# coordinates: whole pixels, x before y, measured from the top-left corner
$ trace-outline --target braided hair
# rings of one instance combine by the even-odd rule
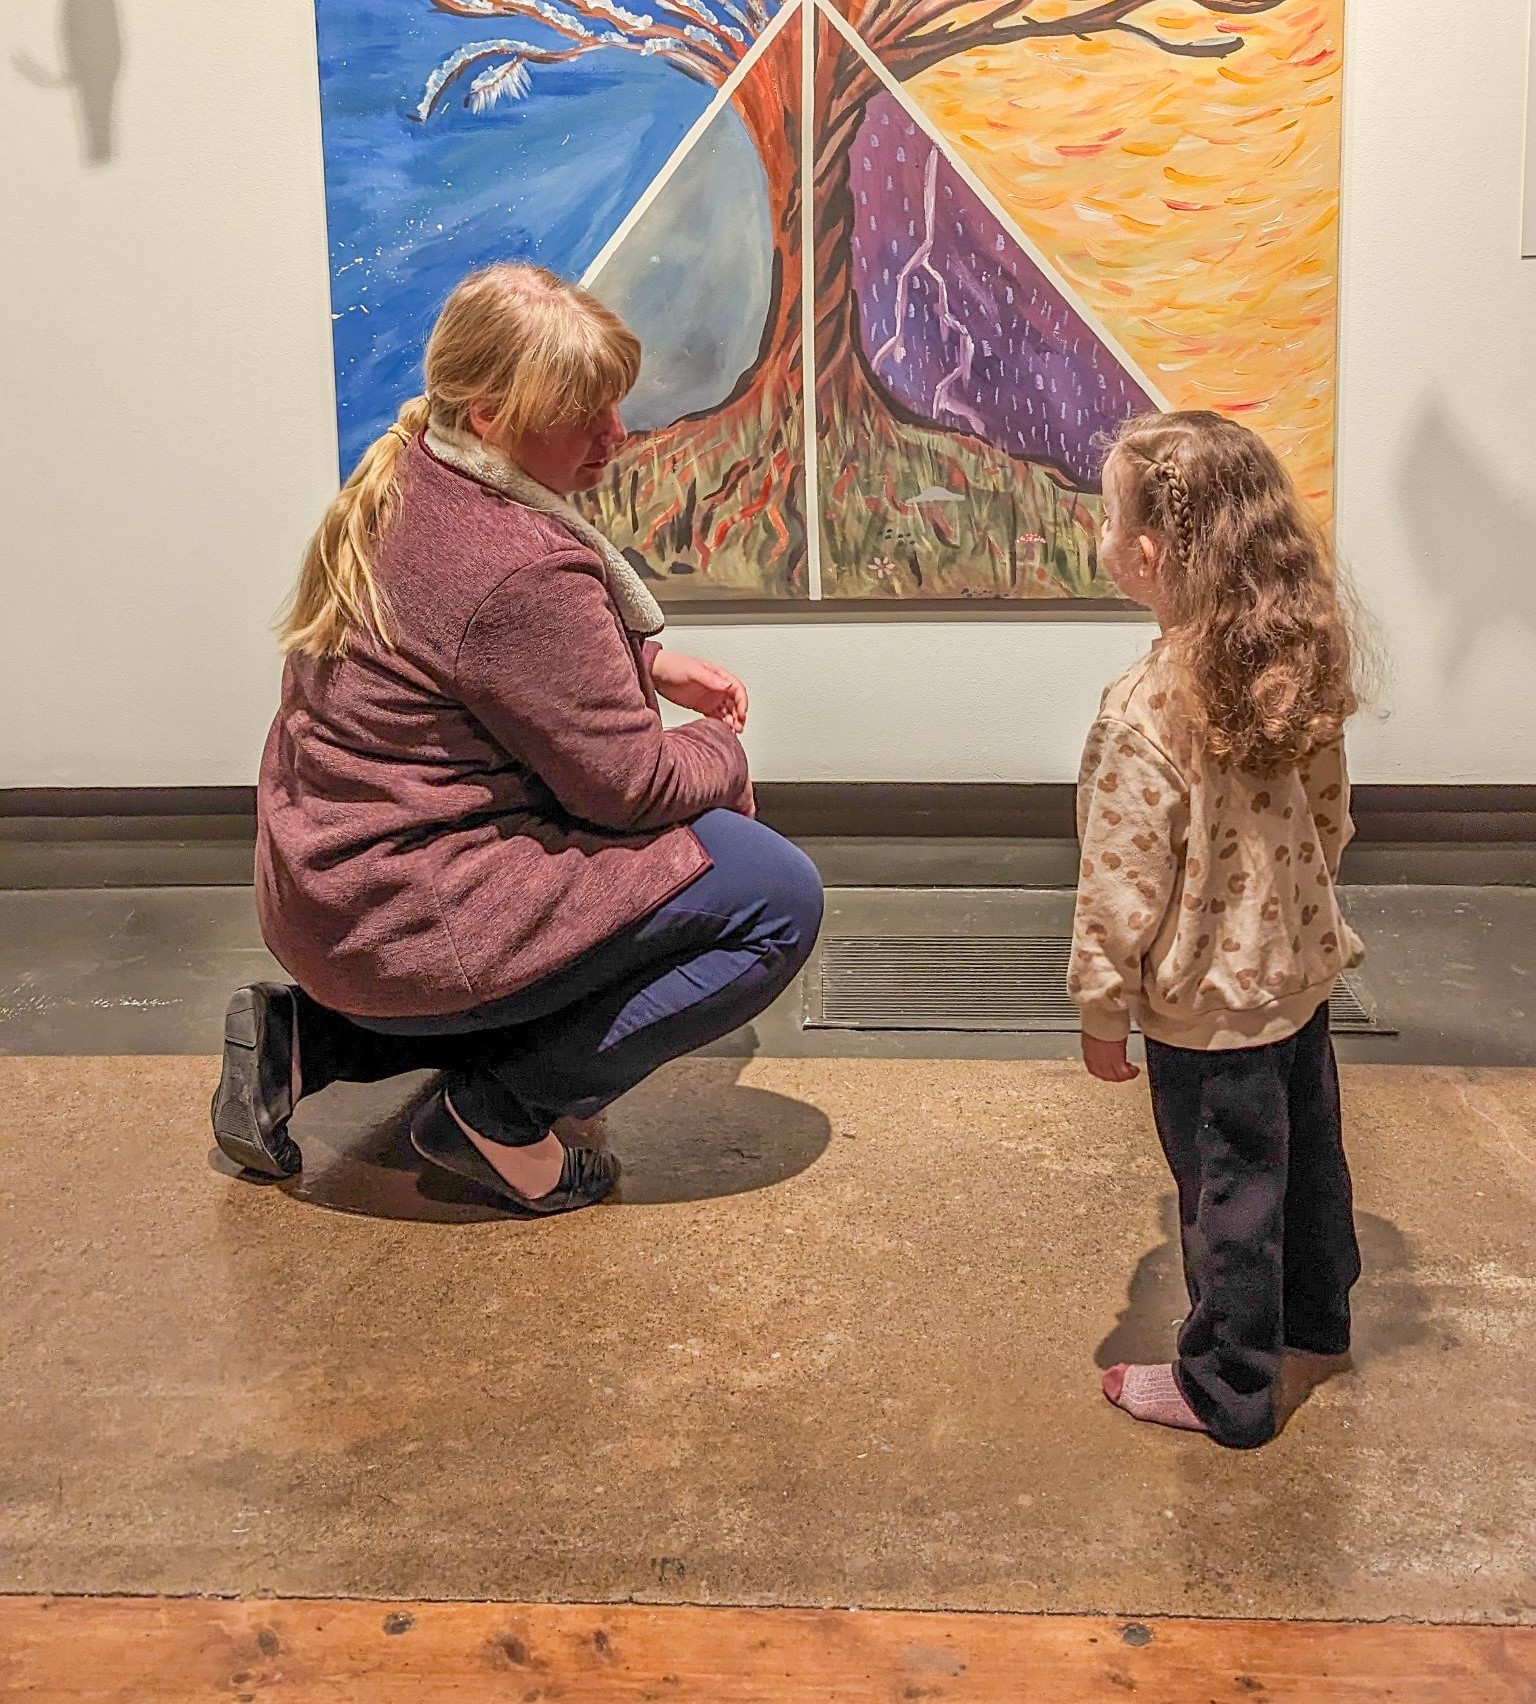
[[[1166,487],[1166,507],[1172,522],[1173,537],[1180,563],[1187,565],[1193,556],[1195,545],[1195,529],[1190,488],[1184,472],[1177,459],[1168,459],[1151,464],[1153,473]]]
[[[1339,592],[1331,547],[1278,458],[1257,434],[1213,412],[1151,414],[1126,423],[1110,451],[1127,530],[1148,537],[1157,549],[1159,604],[1186,713],[1209,751],[1256,773],[1271,773],[1337,741],[1360,703],[1355,682],[1356,648]]]

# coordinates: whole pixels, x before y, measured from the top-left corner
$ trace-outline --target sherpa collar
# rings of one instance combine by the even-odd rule
[[[666,624],[662,611],[635,568],[615,546],[568,503],[471,432],[444,426],[433,420],[426,429],[425,442],[429,451],[448,466],[532,509],[556,519],[580,541],[596,553],[604,566],[608,589],[626,629],[636,637],[651,637],[661,632]]]

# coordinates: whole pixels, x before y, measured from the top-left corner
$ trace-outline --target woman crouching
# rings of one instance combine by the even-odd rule
[[[427,1067],[449,1073],[411,1128],[420,1154],[539,1214],[601,1201],[619,1175],[612,1155],[563,1143],[552,1130],[562,1115],[591,1115],[668,1061],[728,1033],[762,1011],[794,977],[814,944],[823,911],[820,877],[801,852],[756,821],[742,733],[748,695],[725,670],[660,649],[661,611],[631,566],[565,499],[596,484],[625,436],[617,406],[636,380],[640,346],[619,320],[587,293],[534,266],[499,265],[466,279],[448,299],[425,352],[426,390],[367,451],[311,541],[282,633],[288,661],[258,785],[257,903],[264,939],[295,985],[254,984],[231,998],[213,1122],[222,1151],[251,1171],[290,1176],[302,1162],[287,1126],[296,1101],[334,1081],[370,1081]],[[678,729],[663,728],[657,694],[701,715]]]

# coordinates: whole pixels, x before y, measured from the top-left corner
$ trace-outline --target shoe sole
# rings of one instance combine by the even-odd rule
[[[302,1168],[302,1153],[286,1132],[293,1104],[286,1088],[278,1105],[267,1099],[261,1088],[260,1057],[265,1040],[261,998],[250,988],[238,990],[231,998],[225,1013],[223,1070],[210,1107],[215,1139],[220,1150],[243,1169],[273,1178],[290,1178]]]

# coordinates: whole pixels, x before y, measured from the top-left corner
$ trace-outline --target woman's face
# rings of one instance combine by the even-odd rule
[[[550,490],[562,495],[594,488],[627,436],[616,401],[606,406],[588,420],[522,436],[513,449],[513,458],[527,474]]]

